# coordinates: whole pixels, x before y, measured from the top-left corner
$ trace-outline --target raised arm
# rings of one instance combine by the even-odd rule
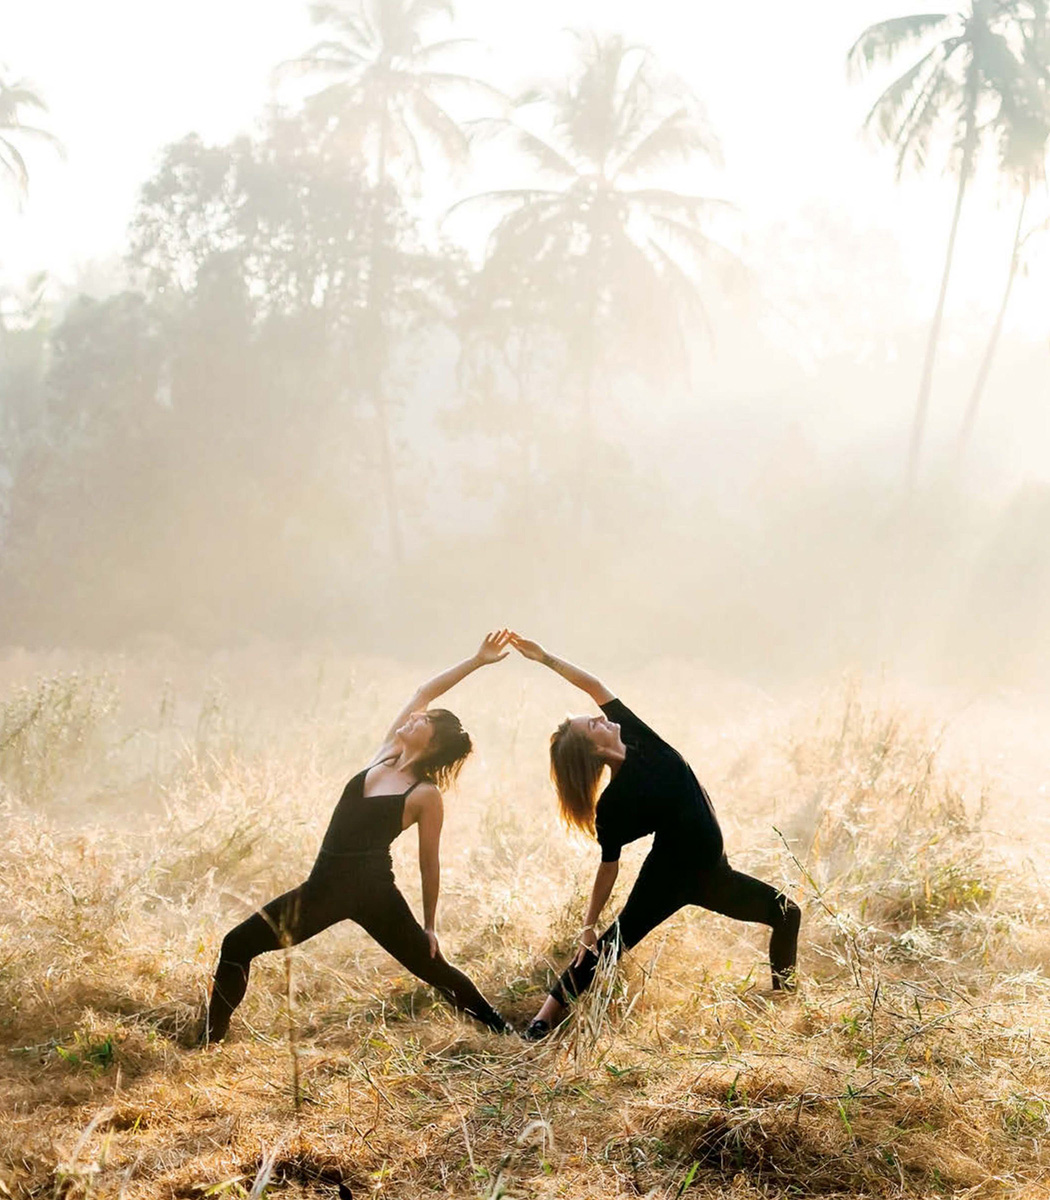
[[[442,672],[420,686],[392,722],[374,756],[373,761],[383,758],[392,747],[397,730],[413,712],[423,711],[435,700],[480,667],[500,661],[508,655],[506,648],[510,638],[509,630],[499,630],[487,634],[477,652],[472,656]]]
[[[525,657],[543,664],[586,693],[599,705],[606,703],[614,698],[614,694],[599,680],[580,668],[545,651],[538,643],[524,638],[512,631],[509,635],[510,644]]]

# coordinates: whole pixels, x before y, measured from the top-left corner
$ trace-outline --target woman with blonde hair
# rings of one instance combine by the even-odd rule
[[[565,824],[598,840],[602,853],[580,939],[581,947],[524,1034],[530,1041],[542,1038],[562,1019],[570,1002],[589,987],[602,951],[619,957],[680,908],[690,903],[742,921],[762,923],[771,928],[769,955],[774,990],[793,988],[800,914],[798,906],[773,886],[733,870],[725,856],[722,835],[710,798],[683,757],[653,731],[597,679],[569,663],[548,654],[539,644],[512,633],[509,641],[524,657],[540,662],[589,695],[604,715],[569,717],[550,738],[551,773]],[[652,833],[655,839],[621,913],[598,938],[595,928],[616,881],[622,846]],[[599,786],[606,769],[611,777],[599,796]]]
[[[435,929],[440,872],[439,846],[443,817],[442,790],[454,781],[473,744],[454,713],[428,706],[474,670],[507,657],[508,631],[489,633],[476,654],[423,684],[392,723],[370,763],[349,781],[332,815],[316,861],[306,881],[266,905],[227,934],[223,941],[201,1040],[205,1045],[225,1038],[232,1014],[245,994],[252,960],[261,954],[303,942],[344,919],[354,920],[409,971],[438,990],[453,1006],[497,1032],[510,1032],[508,1025],[467,976],[443,959]],[[412,824],[418,828],[424,923],[420,925],[395,883],[389,845]]]

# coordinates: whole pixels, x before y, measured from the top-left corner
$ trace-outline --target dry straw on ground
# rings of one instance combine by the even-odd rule
[[[804,907],[802,991],[791,999],[769,994],[762,932],[692,909],[678,915],[597,984],[570,1024],[539,1048],[487,1034],[455,1016],[350,925],[258,963],[228,1045],[206,1054],[188,1049],[222,933],[255,905],[303,876],[334,798],[411,680],[381,663],[254,673],[225,663],[228,693],[189,677],[161,683],[161,666],[121,663],[37,679],[24,662],[0,712],[3,843],[0,855],[0,1035],[3,1039],[0,1197],[386,1196],[547,1197],[1047,1196],[1050,1185],[1050,997],[1045,889],[1022,841],[1001,838],[1006,815],[1023,835],[1024,788],[970,765],[944,766],[943,730],[924,722],[924,705],[890,699],[884,687],[844,685],[786,703],[679,671],[630,680],[621,692],[688,754],[715,795],[735,865],[788,885]],[[481,748],[448,808],[443,902],[443,946],[519,1024],[537,1008],[552,966],[570,953],[595,853],[559,832],[543,774],[543,734],[573,701],[554,686],[503,669],[456,699]],[[397,847],[398,879],[418,902],[411,844]]]

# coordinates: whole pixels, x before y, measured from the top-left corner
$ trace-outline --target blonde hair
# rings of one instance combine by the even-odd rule
[[[561,817],[567,827],[595,836],[595,814],[598,786],[605,763],[595,752],[590,740],[572,727],[570,719],[565,719],[552,735],[550,744],[551,778],[558,797]]]

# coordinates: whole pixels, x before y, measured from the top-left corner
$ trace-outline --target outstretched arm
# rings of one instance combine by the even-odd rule
[[[507,656],[506,647],[510,638],[508,630],[500,630],[488,633],[475,654],[442,672],[420,686],[390,725],[379,748],[374,756],[373,761],[383,758],[392,747],[397,729],[404,723],[413,712],[423,711],[435,700],[480,667],[500,661]]]
[[[614,694],[595,677],[568,662],[548,653],[537,643],[512,632],[509,636],[510,644],[525,657],[543,664],[589,695],[599,705],[606,703],[614,698]]]

